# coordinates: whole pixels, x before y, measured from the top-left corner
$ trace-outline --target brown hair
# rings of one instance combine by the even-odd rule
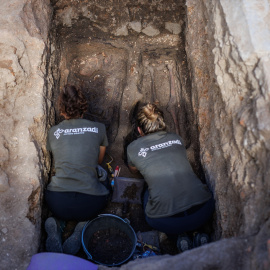
[[[166,129],[166,125],[164,121],[164,119],[163,112],[154,104],[152,104],[148,103],[148,104],[142,107],[138,113],[137,118],[137,123],[138,127],[140,127],[142,131],[145,135],[159,131],[162,131]]]
[[[82,117],[82,116],[86,111],[88,107],[88,104],[86,99],[82,92],[74,86],[72,85],[67,84],[61,92],[59,96],[58,103],[60,113],[64,115],[67,119],[74,119]]]

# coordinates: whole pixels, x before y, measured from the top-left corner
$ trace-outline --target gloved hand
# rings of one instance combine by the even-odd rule
[[[96,167],[98,177],[99,179],[99,181],[105,181],[107,178],[107,174],[106,170],[99,165]]]

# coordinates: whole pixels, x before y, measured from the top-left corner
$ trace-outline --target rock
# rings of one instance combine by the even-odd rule
[[[166,29],[173,34],[180,34],[181,30],[181,25],[178,23],[165,22],[165,29]]]
[[[3,234],[6,234],[8,231],[8,229],[6,228],[4,228],[1,230]]]
[[[133,21],[129,23],[130,28],[135,31],[139,33],[140,31],[141,33],[142,27],[142,26],[141,22],[137,21]]]
[[[127,36],[128,34],[128,30],[126,25],[124,25],[122,26],[116,30],[115,35],[118,36]]]
[[[146,35],[151,37],[156,36],[160,34],[160,31],[156,28],[151,25],[148,25],[147,27],[142,30],[142,32]]]

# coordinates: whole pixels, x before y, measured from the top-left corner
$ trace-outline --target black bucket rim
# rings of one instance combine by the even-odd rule
[[[83,248],[83,249],[86,254],[88,259],[100,265],[109,266],[117,266],[122,264],[128,261],[134,253],[136,248],[137,238],[137,236],[134,230],[129,223],[128,219],[124,219],[116,215],[112,214],[100,214],[95,218],[89,221],[85,224],[83,228],[81,237],[81,241]],[[134,243],[132,251],[131,251],[129,256],[124,260],[118,263],[108,264],[104,263],[94,260],[92,256],[89,252],[84,243],[84,234],[86,229],[91,222],[93,222],[98,219],[102,218],[103,217],[111,217],[116,218],[120,220],[129,226],[129,228],[133,234],[134,236]]]

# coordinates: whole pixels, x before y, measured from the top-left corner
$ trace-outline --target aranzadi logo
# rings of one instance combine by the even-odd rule
[[[160,150],[165,148],[170,147],[175,144],[182,145],[181,141],[179,140],[170,140],[172,141],[163,142],[165,143],[158,144],[151,146],[149,147],[151,148],[141,148],[138,154],[138,156],[141,156],[146,157],[147,153],[147,151],[155,151]]]
[[[87,132],[91,132],[98,133],[98,128],[96,127],[90,128],[92,127],[85,127],[81,128],[67,129],[62,129],[58,128],[54,133],[54,137],[55,135],[56,139],[60,139],[59,138],[61,134],[66,135],[85,134],[83,133]]]
[[[141,148],[138,154],[138,156],[141,156],[146,157],[147,153],[147,151],[150,149],[148,148]]]

